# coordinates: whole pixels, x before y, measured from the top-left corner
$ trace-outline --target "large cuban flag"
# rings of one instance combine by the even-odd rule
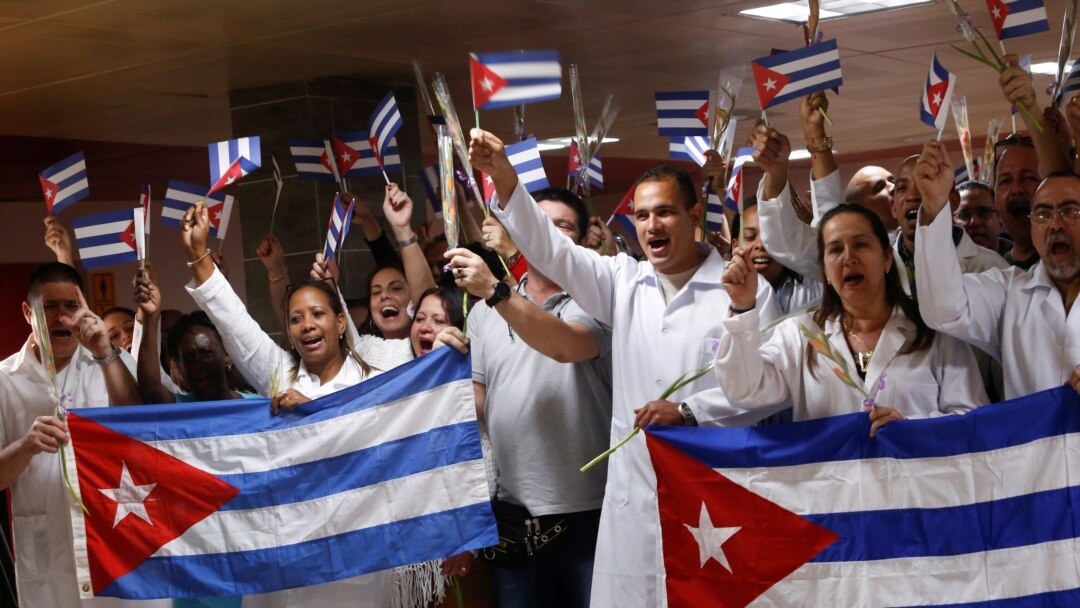
[[[792,424],[730,429],[648,427],[647,440],[658,482],[658,500],[669,606],[744,606],[751,603],[773,606],[1080,606],[1080,487],[1077,442],[1080,437],[1080,395],[1068,386],[981,408],[966,415],[892,422],[870,439],[868,415],[859,413]]]
[[[208,144],[208,154],[211,186],[208,193],[213,193],[235,182],[261,166],[261,150],[260,137],[252,136]]]
[[[295,411],[271,417],[266,399],[119,408],[78,409],[68,416],[72,449],[66,451],[67,466],[86,513],[75,504],[71,510],[81,594],[130,598],[190,597],[252,594],[321,583],[452,555],[499,542],[490,506],[473,400],[469,358],[447,347],[338,393],[306,403]]]
[[[840,60],[836,39],[832,39],[792,51],[774,54],[754,60],[751,65],[753,72],[761,109],[765,110],[769,107],[819,91],[839,87],[842,83]]]

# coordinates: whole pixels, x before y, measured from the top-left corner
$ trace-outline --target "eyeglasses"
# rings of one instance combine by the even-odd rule
[[[984,221],[989,219],[997,214],[996,210],[990,207],[980,207],[978,208],[961,210],[953,214],[953,218],[957,223],[966,225],[974,219]]]
[[[1051,225],[1055,214],[1060,214],[1064,224],[1072,225],[1080,220],[1080,205],[1076,204],[1071,204],[1055,208],[1046,206],[1036,208],[1029,216],[1032,223],[1042,226]]]

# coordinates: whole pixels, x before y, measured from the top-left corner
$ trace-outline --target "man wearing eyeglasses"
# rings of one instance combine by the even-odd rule
[[[922,292],[919,300],[921,316],[930,327],[967,341],[1003,363],[1005,398],[1010,399],[1069,383],[1080,391],[1080,312],[1072,309],[1080,289],[1080,177],[1070,172],[1050,174],[1034,191],[1030,217],[1032,245],[1041,259],[1028,272],[1019,268],[995,269],[964,276],[950,254],[952,224],[948,215],[939,212],[946,206],[954,170],[944,146],[939,142],[927,143],[915,169],[916,180],[925,196],[916,237],[916,266]]]
[[[954,225],[961,227],[977,245],[996,252],[1003,257],[1013,248],[1013,242],[1001,235],[1003,225],[994,204],[994,191],[990,185],[980,181],[970,180],[962,183],[956,188],[960,195],[959,204],[953,212]]]

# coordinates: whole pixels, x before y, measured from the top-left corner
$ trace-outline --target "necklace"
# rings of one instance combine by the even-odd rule
[[[853,328],[846,323],[842,324],[850,337],[862,344],[863,350],[856,350],[852,348],[856,364],[861,374],[865,376],[874,353],[874,349],[870,347],[867,343],[854,332]],[[854,345],[850,343],[848,344],[853,347]]]

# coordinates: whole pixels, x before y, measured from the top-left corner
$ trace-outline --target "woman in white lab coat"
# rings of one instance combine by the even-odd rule
[[[714,371],[733,406],[766,408],[791,398],[795,421],[860,411],[866,407],[872,421],[871,434],[890,420],[964,412],[988,402],[969,346],[926,327],[913,300],[904,293],[884,225],[874,213],[859,205],[841,205],[823,216],[818,237],[819,257],[827,281],[819,310],[784,321],[763,345],[754,301],[758,277],[745,252],[738,252],[725,271],[722,281],[732,300],[731,316],[723,322],[728,331],[721,337]],[[833,368],[839,367],[812,348],[807,332],[824,338],[846,365],[850,379],[875,399],[875,408],[864,406],[865,394],[844,382]]]

